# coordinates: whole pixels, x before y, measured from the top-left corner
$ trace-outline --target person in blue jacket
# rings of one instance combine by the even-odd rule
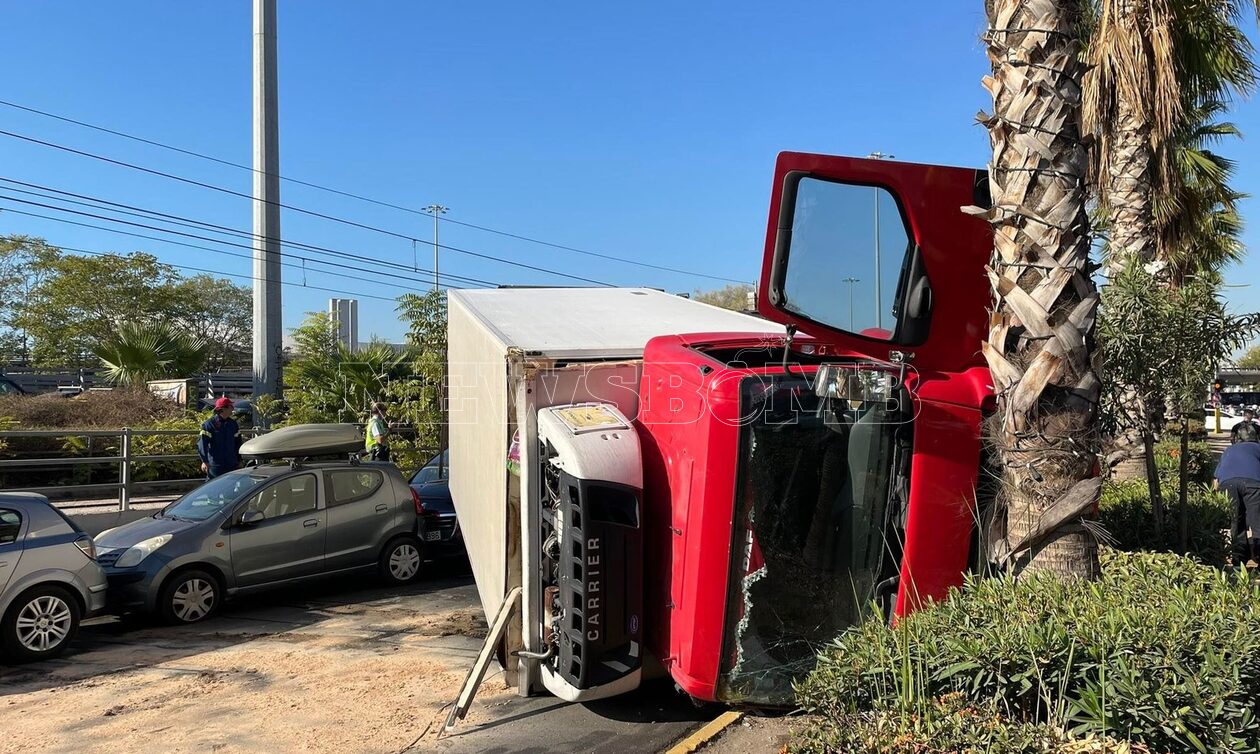
[[[232,416],[233,404],[229,398],[221,397],[215,403],[213,415],[202,424],[198,445],[198,454],[202,460],[201,468],[208,480],[239,468],[241,459],[239,449],[243,441],[238,424]]]
[[[1260,567],[1257,560],[1260,555],[1260,442],[1240,442],[1230,446],[1222,454],[1215,473],[1214,487],[1229,494],[1234,512],[1232,530],[1235,556],[1239,561],[1246,559],[1248,568]]]

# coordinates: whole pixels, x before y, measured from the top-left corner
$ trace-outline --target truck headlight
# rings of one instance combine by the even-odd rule
[[[172,534],[163,534],[143,541],[127,549],[118,559],[115,563],[116,568],[127,568],[137,566],[147,557],[172,539]]]

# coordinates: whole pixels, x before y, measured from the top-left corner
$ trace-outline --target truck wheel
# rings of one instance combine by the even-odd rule
[[[421,564],[420,544],[414,537],[399,537],[389,542],[382,552],[379,565],[382,578],[391,584],[400,585],[411,583],[419,576]]]
[[[164,622],[175,624],[189,624],[198,622],[211,616],[218,608],[222,600],[222,590],[217,579],[210,573],[196,568],[177,573],[164,584],[159,598],[158,609],[160,616]]]
[[[34,588],[15,600],[0,625],[0,643],[6,656],[19,662],[28,662],[59,656],[77,633],[81,616],[79,602],[62,587],[47,585]]]

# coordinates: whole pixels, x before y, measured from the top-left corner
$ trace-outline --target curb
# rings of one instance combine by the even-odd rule
[[[667,750],[666,754],[692,754],[710,741],[728,727],[742,719],[743,712],[727,711],[683,739]]]

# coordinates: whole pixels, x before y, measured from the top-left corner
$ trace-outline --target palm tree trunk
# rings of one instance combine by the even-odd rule
[[[1099,448],[1095,428],[1100,383],[1095,371],[1093,334],[1098,295],[1090,274],[1090,227],[1085,205],[1088,157],[1081,130],[1081,83],[1084,70],[1077,35],[1081,0],[985,0],[990,28],[986,36],[993,73],[983,81],[994,100],[994,115],[983,118],[994,151],[989,175],[992,205],[985,213],[995,230],[995,252],[989,272],[995,301],[989,337],[983,348],[998,395],[991,440],[1002,469],[1008,547],[1000,558],[1019,572],[1048,571],[1093,579],[1098,573],[1097,542],[1081,520],[1095,509],[1101,484],[1094,472]]]
[[[1109,218],[1108,271],[1112,277],[1131,264],[1148,264],[1156,258],[1156,230],[1152,206],[1153,189],[1150,173],[1153,157],[1150,139],[1150,128],[1145,118],[1128,98],[1122,94],[1116,98],[1116,123],[1110,124],[1109,146],[1103,179],[1103,203]],[[1142,455],[1144,438],[1157,430],[1159,424],[1144,405],[1136,390],[1130,386],[1119,388],[1116,409],[1119,427],[1110,456],[1117,459],[1136,459]],[[1148,473],[1148,484],[1159,484]]]
[[[1104,205],[1107,209],[1110,228],[1108,269],[1113,275],[1131,263],[1147,264],[1156,258],[1156,231],[1153,209],[1153,187],[1150,173],[1153,160],[1149,128],[1142,115],[1127,98],[1118,97],[1116,110],[1117,118],[1110,139],[1109,161],[1105,166]]]

